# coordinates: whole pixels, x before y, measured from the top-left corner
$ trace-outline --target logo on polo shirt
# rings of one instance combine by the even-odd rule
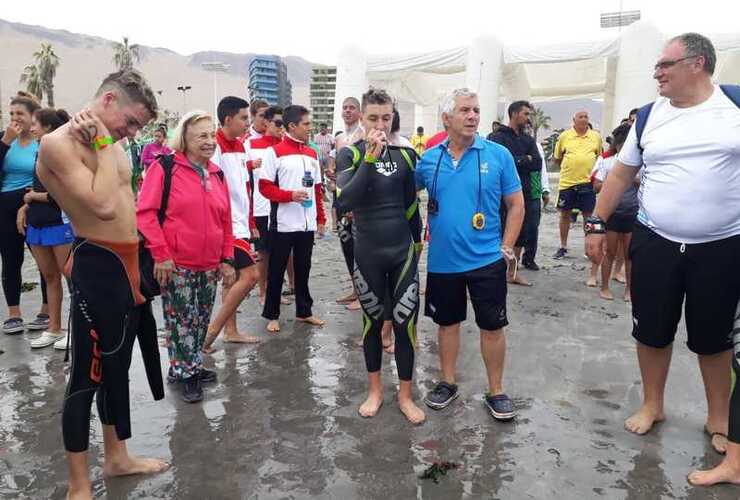
[[[488,164],[489,163],[485,162],[481,164],[480,169],[480,170],[482,174],[487,174],[489,171]]]
[[[376,162],[375,167],[377,172],[387,177],[393,174],[397,171],[397,162]]]

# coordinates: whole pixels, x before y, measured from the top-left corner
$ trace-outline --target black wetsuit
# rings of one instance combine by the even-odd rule
[[[731,397],[729,417],[729,428],[728,439],[733,443],[740,444],[740,301],[736,310],[732,333],[732,337],[734,348],[732,365],[735,376],[735,383]]]
[[[416,193],[414,175],[416,156],[414,149],[388,146],[381,157],[373,165],[364,161],[366,142],[361,141],[340,150],[337,157],[338,210],[353,212],[354,238],[354,260],[353,279],[363,310],[363,342],[367,371],[374,372],[380,371],[382,359],[381,330],[388,306],[385,299],[388,295],[395,336],[395,355],[400,380],[412,380],[415,343],[415,328],[419,305],[417,268],[418,260],[416,249],[421,240],[421,221]]]
[[[147,376],[154,398],[158,400],[164,397],[155,321],[151,309],[151,304],[139,292],[138,243],[106,243],[77,238],[72,246],[71,279],[73,286],[70,317],[71,324],[72,360],[68,385],[63,406],[62,423],[64,445],[68,452],[81,452],[87,450],[89,442],[90,416],[92,399],[95,394],[100,421],[106,425],[114,425],[118,439],[125,440],[131,436],[128,374],[134,341],[138,337]]]

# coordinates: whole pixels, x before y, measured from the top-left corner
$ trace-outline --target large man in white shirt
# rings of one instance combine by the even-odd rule
[[[599,198],[594,215],[587,223],[587,251],[592,260],[600,260],[604,246],[603,222],[610,216],[641,166],[640,208],[631,246],[632,272],[633,335],[637,341],[637,350],[643,384],[643,405],[624,425],[629,431],[644,435],[655,423],[664,420],[664,390],[671,360],[672,346],[684,301],[689,350],[697,353],[709,406],[705,429],[715,449],[722,454],[727,446],[728,457],[735,465],[712,476],[694,476],[693,482],[700,484],[731,480],[740,482],[740,444],[727,443],[730,384],[727,368],[731,365],[733,320],[740,293],[740,127],[740,109],[710,80],[717,60],[711,41],[700,35],[689,33],[670,39],[654,68],[660,96],[654,103],[639,141],[633,127]]]

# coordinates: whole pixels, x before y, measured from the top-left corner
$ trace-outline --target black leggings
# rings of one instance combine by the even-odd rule
[[[382,325],[386,318],[392,320],[395,337],[395,357],[400,381],[408,381],[412,380],[416,342],[416,324],[419,307],[419,291],[417,271],[418,262],[414,246],[410,244],[407,253],[395,259],[389,259],[375,248],[368,248],[366,253],[358,247],[355,252],[356,267],[353,273],[353,279],[363,310],[363,345],[367,370],[372,373],[381,370],[383,349],[381,335]],[[386,299],[390,296],[390,308]]]
[[[131,283],[119,255],[102,246],[78,239],[75,243],[72,254],[72,276],[73,292],[70,315],[72,364],[62,412],[62,429],[65,448],[70,452],[81,452],[87,450],[89,442],[90,418],[92,399],[95,394],[100,421],[105,425],[114,425],[118,439],[123,440],[130,438],[130,413],[128,393],[128,373],[140,310],[135,307]]]
[[[736,444],[740,444],[740,301],[735,314],[732,335],[734,347],[732,366],[735,376],[735,383],[730,402],[729,423],[729,430],[728,437],[730,441]]]
[[[21,189],[12,191],[0,193],[0,254],[2,262],[2,286],[7,306],[14,307],[19,305],[22,285],[22,268],[24,260],[24,251],[25,237],[17,231],[16,220],[18,211],[24,203],[23,198],[27,189]],[[40,279],[43,304],[47,304],[46,282],[41,275]]]

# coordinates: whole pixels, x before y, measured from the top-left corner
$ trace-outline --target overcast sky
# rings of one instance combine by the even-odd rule
[[[412,0],[312,1],[308,2],[282,1],[181,0],[177,1],[127,0],[123,2],[37,0],[29,4],[10,0],[2,0],[1,19],[60,29],[117,40],[126,35],[134,43],[168,48],[185,55],[204,50],[264,53],[301,56],[313,62],[333,64],[342,46],[349,43],[358,44],[372,54],[409,53],[466,45],[477,35],[494,34],[507,44],[541,44],[594,39],[615,34],[617,29],[603,30],[599,28],[599,13],[613,11],[640,9],[643,19],[650,19],[667,34],[692,30],[711,34],[737,31],[740,24],[740,1],[734,0],[585,0],[577,1],[555,0],[464,0],[460,1]]]

